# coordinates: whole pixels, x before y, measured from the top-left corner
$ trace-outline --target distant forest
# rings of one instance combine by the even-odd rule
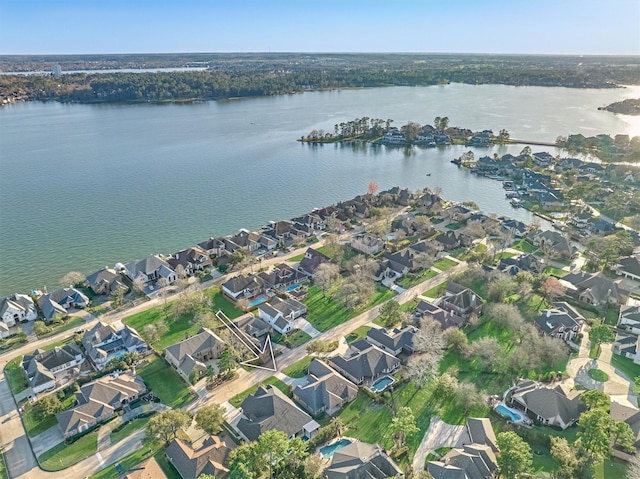
[[[312,90],[390,86],[424,86],[454,82],[472,84],[500,84],[522,86],[560,86],[578,88],[611,88],[626,84],[640,84],[640,57],[576,57],[554,56],[395,54],[190,54],[166,55],[19,56],[0,56],[0,70],[5,71],[51,71],[57,63],[64,71],[86,69],[96,70],[130,68],[171,68],[193,66],[206,66],[207,70],[143,73],[89,73],[66,74],[56,77],[49,75],[0,75],[0,99],[7,101],[52,100],[68,102],[152,102],[226,99],[236,97],[278,95]]]

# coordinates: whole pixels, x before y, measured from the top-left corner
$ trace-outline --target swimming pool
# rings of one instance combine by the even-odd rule
[[[259,296],[248,303],[248,307],[250,308],[266,302],[269,298],[267,295],[261,295]]]
[[[393,378],[389,376],[385,376],[381,378],[380,378],[373,383],[373,384],[368,388],[374,392],[381,392],[385,390],[388,386],[395,382],[394,378]]]
[[[298,284],[294,284],[287,287],[286,290],[288,292],[292,291],[300,287],[300,285]]]
[[[522,414],[512,409],[507,407],[503,404],[500,404],[495,407],[496,411],[505,417],[510,418],[514,422],[521,422],[525,420]]]
[[[320,448],[320,454],[326,459],[330,459],[334,454],[338,450],[352,443],[347,439],[341,439],[329,445]]]

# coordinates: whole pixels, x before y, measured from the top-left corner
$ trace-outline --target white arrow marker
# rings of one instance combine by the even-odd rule
[[[254,343],[253,339],[250,337],[234,323],[220,310],[216,314],[216,316],[241,342],[244,346],[248,348],[251,353],[255,357],[249,360],[240,363],[240,364],[260,369],[277,372],[277,368],[274,356],[270,335],[267,335],[264,345],[262,349]],[[253,362],[266,356],[263,366],[252,363]]]

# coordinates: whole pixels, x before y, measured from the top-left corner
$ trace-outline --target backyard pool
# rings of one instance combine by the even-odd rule
[[[374,392],[381,392],[383,391],[396,380],[389,376],[385,376],[381,378],[380,378],[373,383],[373,384],[368,388]]]
[[[508,407],[501,403],[495,407],[496,411],[501,414],[501,415],[510,419],[514,422],[524,422],[524,416],[519,412],[515,410]]]
[[[252,300],[252,301],[248,303],[248,307],[251,308],[263,303],[267,301],[270,298],[266,295],[260,295]]]
[[[286,292],[289,292],[297,289],[301,286],[298,284],[295,284],[291,285],[286,288]]]
[[[319,450],[321,455],[326,459],[330,459],[334,454],[338,450],[352,443],[347,439],[341,439],[329,445],[323,447]]]

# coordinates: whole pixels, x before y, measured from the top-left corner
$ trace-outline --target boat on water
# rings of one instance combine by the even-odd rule
[[[515,191],[507,191],[505,194],[506,198],[508,198],[509,199],[518,197],[520,195],[519,192]]]
[[[431,173],[426,173],[426,176],[431,176]]]
[[[521,207],[521,201],[517,198],[512,198],[510,201],[511,206],[515,208],[517,208]]]

